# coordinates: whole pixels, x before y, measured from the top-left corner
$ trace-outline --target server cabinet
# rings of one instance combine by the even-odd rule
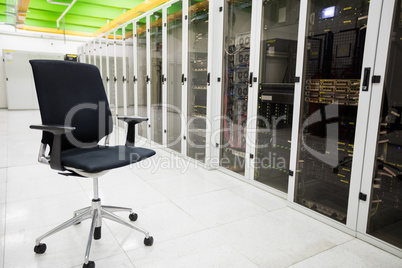
[[[116,89],[114,80],[115,76],[115,62],[114,39],[108,41],[107,56],[107,61],[109,66],[108,71],[108,82],[110,95],[109,96],[109,103],[113,117],[113,122],[115,122],[116,108],[117,110],[116,103]]]
[[[97,59],[98,47],[97,40],[95,40],[97,39],[93,40],[92,45],[92,49],[91,54],[92,60],[91,60],[93,65],[97,66],[99,69],[99,63]]]
[[[254,171],[254,179],[284,193],[288,192],[289,171],[294,97],[295,85],[295,71],[296,67],[300,4],[300,0],[278,0],[274,1],[262,1],[261,18],[258,23],[261,28],[259,35],[259,63],[258,70],[259,74],[258,93],[254,98],[257,98],[256,112],[257,118],[255,127],[256,129]]]
[[[151,127],[151,141],[159,144],[163,144],[162,113],[162,50],[163,46],[162,41],[162,10],[158,10],[149,15],[150,27],[150,68],[151,104],[151,111],[150,115]]]
[[[368,130],[364,159],[363,179],[360,195],[358,230],[358,234],[363,234],[369,237],[361,237],[383,247],[402,258],[402,235],[401,231],[402,221],[402,137],[402,123],[401,119],[402,107],[402,94],[401,90],[402,83],[399,65],[402,59],[402,12],[402,0],[392,1],[383,1],[382,11],[375,65],[370,79],[371,89],[371,99]]]
[[[246,134],[248,103],[248,93],[250,84],[249,79],[253,79],[250,74],[250,51],[252,43],[251,39],[252,9],[253,0],[242,0],[240,1],[225,1],[224,32],[223,38],[224,42],[223,49],[224,53],[223,58],[222,112],[221,140],[220,145],[221,150],[220,155],[220,165],[244,176],[245,170]]]
[[[166,84],[166,98],[166,131],[167,139],[166,146],[171,149],[180,153],[181,151],[181,136],[183,123],[182,122],[182,86],[181,79],[183,71],[182,64],[183,40],[183,1],[180,0],[173,4],[167,8],[166,41],[166,51],[167,67],[165,71],[166,75],[163,79]]]
[[[148,108],[147,100],[148,98],[147,85],[149,81],[149,77],[147,74],[147,45],[146,22],[146,18],[144,17],[136,22],[136,47],[137,49],[135,53],[136,57],[135,64],[136,62],[137,73],[133,80],[136,84],[137,90],[138,115],[145,117],[149,117],[147,112]],[[139,136],[146,138],[148,137],[147,132],[147,124],[138,124],[138,132]]]
[[[292,146],[292,153],[295,157],[294,169],[295,175],[293,198],[295,202],[307,208],[341,223],[346,224],[350,228],[355,228],[357,192],[360,182],[359,173],[362,167],[358,154],[364,150],[361,145],[364,141],[364,131],[367,118],[363,115],[367,113],[369,105],[368,81],[373,49],[375,45],[378,28],[377,16],[373,16],[372,22],[370,14],[376,14],[381,8],[380,1],[362,1],[358,0],[337,1],[335,6],[333,1],[324,1],[310,0],[306,6],[306,21],[303,62],[301,76],[300,109],[294,113],[297,117],[292,142],[296,142],[297,146]],[[368,37],[373,38],[366,43]],[[350,215],[354,220],[348,219]],[[359,149],[355,153],[355,147]]]
[[[110,89],[108,85],[108,72],[107,53],[108,48],[107,41],[107,40],[105,36],[102,36],[100,39],[101,44],[100,57],[101,64],[102,68],[101,69],[101,73],[102,79],[106,94],[109,100],[110,93]]]
[[[209,35],[208,31],[209,25],[209,0],[198,1],[194,0],[188,0],[188,64],[187,77],[183,74],[181,79],[182,83],[187,83],[187,107],[182,107],[187,109],[187,134],[183,137],[187,142],[187,156],[195,159],[204,163],[206,154],[207,102],[207,89],[210,82],[210,75],[208,72],[208,41]]]
[[[114,80],[116,89],[115,88],[116,97],[115,101],[117,109],[117,115],[124,115],[126,108],[124,101],[124,96],[126,91],[126,84],[124,80],[125,64],[124,65],[125,49],[125,44],[122,39],[117,40],[116,38],[115,43],[115,76]],[[123,121],[118,120],[116,125],[124,128],[125,125]],[[115,35],[122,36],[122,29],[120,29],[118,33],[117,31]]]
[[[126,115],[135,115],[134,106],[134,85],[133,81],[134,71],[134,64],[133,35],[134,37],[133,30],[133,24],[131,23],[125,27],[124,43],[125,41],[125,64],[126,68],[123,79],[125,81],[127,89],[125,96],[126,102],[127,112],[126,110]]]
[[[78,61],[82,63],[86,62],[85,61],[84,53],[85,45],[82,45],[82,46],[78,48],[78,54],[79,56]]]
[[[93,43],[91,42],[89,42],[87,46],[87,63],[92,64],[93,64]]]

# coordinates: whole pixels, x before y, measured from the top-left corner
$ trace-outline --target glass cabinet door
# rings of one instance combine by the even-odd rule
[[[366,231],[369,235],[386,242],[401,249],[402,245],[402,134],[402,122],[401,118],[402,110],[402,79],[400,65],[402,58],[402,0],[385,2],[382,17],[381,25],[385,24],[380,31],[380,35],[386,33],[387,37],[379,38],[377,58],[382,57],[386,60],[385,71],[382,90],[373,87],[371,107],[369,131],[372,135],[368,135],[366,152],[370,155],[371,163],[375,167],[363,175],[363,180],[370,178],[371,198],[365,202],[369,202],[366,217]],[[365,166],[369,156],[365,157]],[[386,42],[385,38],[389,39],[389,44]],[[388,56],[384,57],[387,51]]]
[[[258,90],[257,123],[255,174],[254,178],[258,181],[283,192],[288,193],[288,184],[292,126],[294,94],[294,83],[296,64],[297,43],[299,20],[300,0],[280,0],[276,1],[263,1],[262,22],[260,45],[260,82]]]
[[[182,1],[178,1],[168,8],[167,9],[167,71],[166,69],[167,77],[167,147],[181,153],[181,137],[180,137],[182,125],[182,104],[181,106],[182,98],[182,86],[181,82],[182,68],[182,10]]]
[[[159,144],[162,144],[162,135],[163,131],[162,122],[162,79],[161,81],[162,73],[162,11],[155,11],[150,17],[150,44],[151,52],[150,50],[151,60],[151,75],[150,79],[151,87],[151,140]]]
[[[357,112],[359,101],[360,83],[367,26],[369,6],[370,1],[353,0],[343,1],[333,1],[311,0],[308,4],[302,84],[302,97],[300,117],[297,163],[295,174],[296,178],[294,198],[295,202],[342,223],[346,223],[355,135]]]
[[[250,46],[251,42],[250,38],[252,7],[252,0],[242,0],[240,1],[225,1],[224,42],[224,67],[222,101],[222,125],[220,162],[222,166],[230,170],[238,173],[244,175],[245,169],[246,129],[247,121],[249,73],[250,57]]]
[[[187,140],[187,156],[203,162],[205,161],[206,135],[206,120],[208,73],[208,30],[209,4],[209,0],[189,0],[188,21],[188,88],[187,97],[188,101],[187,120],[188,133]]]
[[[136,61],[137,67],[137,75],[134,79],[136,80],[138,92],[138,115],[145,117],[148,117],[147,112],[147,59],[147,52],[146,23],[146,18],[145,18],[138,21],[136,25],[137,43]],[[147,124],[143,123],[144,124],[137,124],[138,128],[138,135],[147,138]]]

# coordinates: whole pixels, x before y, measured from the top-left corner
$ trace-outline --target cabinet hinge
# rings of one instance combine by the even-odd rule
[[[254,155],[252,154],[250,154],[250,159],[253,159],[254,157]]]
[[[359,199],[363,201],[366,201],[367,199],[367,194],[365,194],[361,192],[359,194]]]
[[[292,176],[294,175],[294,171],[290,170],[289,171],[289,175]]]
[[[223,11],[223,7],[219,7],[219,12],[222,12]]]
[[[296,76],[294,81],[296,82],[294,83],[299,83],[300,81],[300,77]]]

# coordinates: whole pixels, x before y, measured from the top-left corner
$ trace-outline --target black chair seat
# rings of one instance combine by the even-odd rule
[[[138,162],[154,155],[155,151],[149,149],[137,147],[117,146],[106,147],[102,146],[97,146],[97,147],[85,149],[83,148],[77,148],[66,150],[61,153],[61,162],[64,167],[69,167],[81,170],[90,173],[95,173],[125,166],[134,163]]]

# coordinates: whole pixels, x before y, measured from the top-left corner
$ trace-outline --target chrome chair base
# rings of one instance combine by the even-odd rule
[[[84,267],[90,263],[89,258],[90,251],[93,237],[96,241],[101,238],[101,233],[102,219],[104,218],[119,223],[142,233],[145,235],[144,244],[150,247],[153,243],[153,237],[149,235],[149,232],[126,221],[112,212],[118,212],[125,211],[129,212],[129,219],[134,222],[137,218],[137,214],[133,213],[131,208],[101,205],[101,201],[98,197],[97,188],[97,178],[94,178],[94,189],[95,197],[92,201],[92,205],[78,210],[74,212],[74,216],[72,218],[56,227],[36,239],[36,244],[34,250],[37,253],[44,253],[46,250],[46,244],[39,243],[45,238],[73,225],[78,224],[85,220],[92,219],[85,255]]]

